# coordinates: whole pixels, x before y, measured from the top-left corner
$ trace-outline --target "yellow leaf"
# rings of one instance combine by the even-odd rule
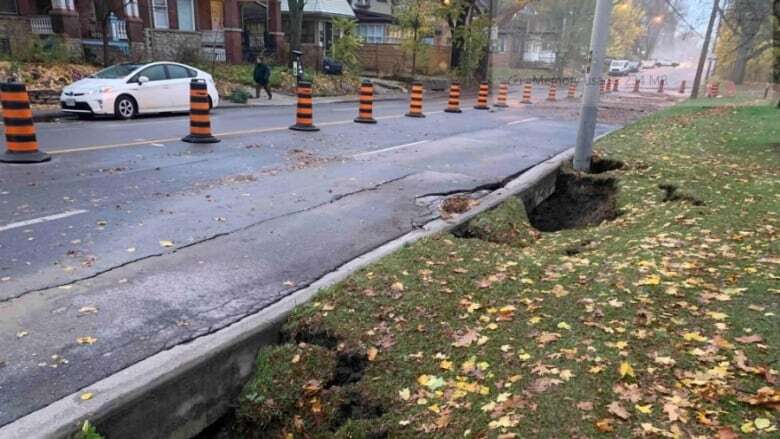
[[[641,286],[646,285],[658,285],[662,282],[660,276],[656,275],[650,275],[640,280],[637,285]]]
[[[422,374],[424,375],[420,375],[417,380],[418,384],[422,385],[423,386],[427,385],[427,384],[431,377],[428,375]]]
[[[635,409],[639,412],[645,414],[651,414],[652,412],[652,406],[651,404],[645,405],[641,405],[635,404]]]
[[[487,325],[487,329],[491,330],[495,330],[498,329],[498,325],[495,323],[491,323]]]
[[[440,368],[444,370],[451,370],[453,365],[452,361],[444,360],[440,362]]]
[[[622,362],[620,365],[618,370],[621,377],[622,378],[629,376],[634,377],[635,375],[633,367],[627,362]]]
[[[719,312],[707,312],[707,315],[711,318],[715,320],[725,320],[728,316],[727,314]]]
[[[84,401],[86,401],[92,399],[93,395],[93,393],[89,392],[85,392],[80,395],[80,399]]]
[[[396,282],[391,285],[391,290],[398,292],[404,291],[404,287],[403,283],[399,282]]]
[[[407,401],[410,399],[411,395],[410,389],[408,388],[404,388],[398,392],[399,396],[403,401]]]
[[[534,325],[535,324],[539,323],[542,319],[542,318],[538,316],[534,316],[528,320],[530,324]]]
[[[293,358],[291,359],[291,363],[295,364],[299,362],[301,357],[300,358],[300,354],[295,354]]]
[[[744,433],[750,433],[755,431],[754,423],[749,421],[744,423],[740,426],[740,430]]]
[[[373,362],[378,354],[378,349],[374,347],[370,347],[369,349],[368,347],[367,353],[368,361]]]
[[[159,242],[160,246],[167,248],[173,247],[174,245],[174,243],[172,241],[168,240],[160,240]]]
[[[687,341],[693,341],[706,342],[708,339],[700,334],[697,330],[696,332],[687,332],[683,334],[683,338]]]
[[[530,354],[523,352],[525,353],[520,353],[518,354],[518,358],[522,361],[526,361],[530,359],[531,359],[532,356]]]
[[[571,330],[571,326],[567,323],[562,321],[563,322],[559,322],[557,326],[560,329]]]
[[[82,345],[93,345],[97,340],[96,338],[89,336],[85,336],[87,337],[81,337],[77,338],[77,342]]]
[[[754,420],[754,424],[757,429],[761,430],[769,428],[771,426],[771,422],[769,419],[765,418],[757,418]]]

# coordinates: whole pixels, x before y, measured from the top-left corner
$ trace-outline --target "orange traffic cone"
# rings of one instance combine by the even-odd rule
[[[353,122],[362,123],[375,124],[378,122],[373,117],[373,86],[372,82],[368,80],[364,80],[360,87],[360,91],[359,112],[358,117]]]
[[[319,128],[313,124],[313,110],[312,85],[310,82],[300,81],[297,87],[297,104],[296,123],[288,128],[288,129],[299,131],[319,131]]]
[[[443,111],[450,113],[461,113],[462,111],[460,107],[460,97],[461,89],[459,81],[452,81],[449,92],[448,107]]]
[[[487,110],[490,108],[488,104],[489,85],[485,80],[480,84],[479,95],[478,93],[477,103],[474,107],[474,109],[483,110]]]
[[[640,83],[641,83],[640,79],[636,79],[635,81],[634,88],[633,92],[635,93],[639,93],[640,91]]]
[[[0,162],[11,163],[37,163],[47,161],[51,159],[49,155],[39,151],[28,94],[24,84],[10,82],[0,84],[0,100],[2,104],[6,143],[6,152],[0,155]]]
[[[576,99],[577,84],[573,81],[569,86],[568,90],[567,99]]]
[[[497,100],[494,106],[500,108],[506,108],[510,105],[507,104],[508,87],[508,83],[501,83],[499,87],[499,93],[497,97]]]
[[[532,104],[532,85],[529,81],[524,84],[523,94],[521,102],[523,104]]]
[[[549,88],[547,101],[553,102],[557,101],[557,88],[555,84],[551,84]]]
[[[220,140],[213,136],[211,130],[209,111],[209,99],[206,82],[202,79],[192,79],[190,83],[190,134],[181,139],[182,141],[190,143],[218,143]]]
[[[425,117],[423,110],[423,88],[422,83],[418,82],[413,82],[410,99],[410,108],[409,112],[404,115],[410,117],[421,118]]]

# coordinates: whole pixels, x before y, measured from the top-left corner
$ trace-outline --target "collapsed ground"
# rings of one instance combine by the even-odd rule
[[[257,374],[243,392],[232,433],[234,437],[592,437],[597,436],[702,437],[777,436],[780,395],[777,382],[780,339],[780,303],[778,226],[780,155],[777,109],[747,105],[706,108],[700,103],[665,110],[599,142],[604,173],[582,179],[567,170],[559,180],[558,193],[530,214],[530,226],[520,202],[510,202],[454,233],[419,242],[358,273],[299,308],[284,329],[284,344],[260,352]],[[560,208],[575,199],[584,211],[598,210],[603,214],[590,218]]]

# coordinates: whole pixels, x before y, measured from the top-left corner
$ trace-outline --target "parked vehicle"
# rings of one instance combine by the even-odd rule
[[[630,71],[629,61],[625,60],[614,60],[610,63],[609,72],[608,70],[609,75],[618,76],[622,76],[627,75]]]
[[[110,115],[120,119],[130,119],[139,114],[188,111],[190,106],[190,97],[189,88],[191,80],[195,78],[206,80],[210,108],[218,107],[219,97],[212,77],[208,73],[187,65],[170,62],[155,62],[143,64],[124,63],[111,66],[65,87],[60,97],[61,110],[65,112],[88,115]]]
[[[640,61],[629,61],[629,72],[631,73],[635,73],[639,72],[641,64]]]
[[[666,59],[660,59],[656,61],[656,66],[659,67],[678,67],[680,64],[677,62]]]
[[[645,60],[641,61],[641,69],[651,69],[656,68],[656,66],[657,60],[653,59],[647,59],[649,60]]]

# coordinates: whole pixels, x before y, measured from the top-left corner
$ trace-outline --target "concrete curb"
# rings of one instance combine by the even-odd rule
[[[101,433],[112,439],[133,438],[191,438],[226,413],[231,402],[252,372],[258,348],[277,342],[280,326],[296,306],[309,300],[320,290],[340,282],[356,271],[418,240],[455,228],[513,196],[519,196],[531,206],[538,204],[553,192],[558,168],[573,157],[573,149],[569,149],[531,168],[499,189],[483,197],[474,209],[446,220],[439,219],[379,247],[347,263],[303,289],[297,291],[266,308],[227,327],[157,354],[0,428],[0,438],[64,438],[77,431],[83,421],[88,420],[97,425]],[[82,401],[80,395],[85,392],[93,393],[92,399]]]

